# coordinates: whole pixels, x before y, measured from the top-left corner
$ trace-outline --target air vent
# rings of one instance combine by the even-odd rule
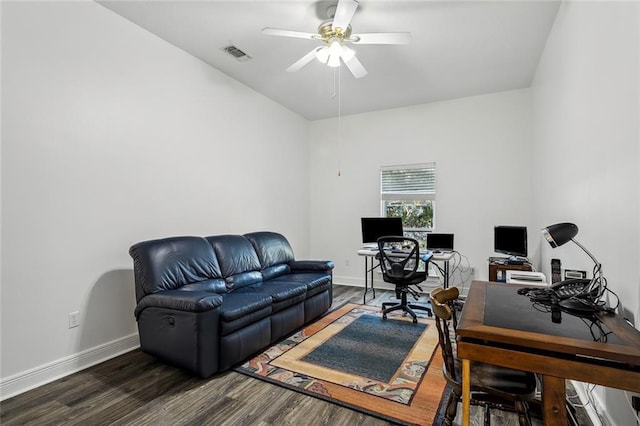
[[[235,46],[231,45],[229,46],[223,47],[222,50],[226,52],[230,55],[237,59],[238,61],[243,62],[247,61],[251,59],[252,58],[240,49]]]

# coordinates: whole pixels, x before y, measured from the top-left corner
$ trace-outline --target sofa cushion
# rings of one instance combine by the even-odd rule
[[[244,236],[250,241],[258,255],[263,271],[275,265],[286,264],[294,260],[294,253],[287,239],[281,234],[273,232],[263,232],[246,233]],[[283,270],[282,273],[288,272]]]
[[[319,273],[292,273],[265,282],[265,285],[269,285],[281,283],[295,283],[304,285],[306,288],[306,297],[308,298],[325,290],[331,287],[331,277],[329,274]]]
[[[232,321],[237,319],[254,313],[260,311],[265,308],[270,308],[272,301],[271,297],[267,294],[261,293],[242,293],[235,292],[222,295],[223,299],[220,309],[220,318],[224,321]]]
[[[224,336],[228,335],[252,324],[269,317],[272,312],[272,302],[270,297],[265,294],[253,294],[249,293],[241,294],[234,292],[222,295],[223,300],[220,309],[220,334]]]
[[[209,243],[201,237],[183,236],[141,242],[134,245],[130,248],[129,253],[133,259],[136,288],[136,298],[138,302],[146,295],[168,290],[174,290],[188,284],[197,283],[222,277],[220,267],[213,249]]]
[[[225,293],[227,292],[225,279],[220,278],[216,279],[208,280],[196,283],[188,284],[181,287],[177,290],[186,291],[203,291],[215,293]]]
[[[288,282],[275,282],[270,281],[245,287],[237,291],[241,293],[262,294],[268,295],[272,300],[272,312],[276,312],[300,302],[304,301],[306,298],[306,287],[304,284]]]
[[[223,278],[224,277],[228,291],[232,291],[239,288],[259,282],[262,280],[260,260],[253,246],[249,240],[240,235],[220,235],[207,237],[206,240],[211,244],[219,262]]]
[[[309,272],[318,272],[329,273],[333,270],[335,265],[332,261],[308,260],[295,260],[288,263],[291,271],[295,273],[300,271]]]
[[[262,276],[263,282],[289,273],[291,270],[288,264],[278,264],[271,266],[267,267],[262,270]]]

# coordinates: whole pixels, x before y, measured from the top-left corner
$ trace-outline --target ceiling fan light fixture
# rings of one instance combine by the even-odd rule
[[[350,61],[355,55],[355,51],[354,50],[349,48],[350,47],[343,46],[341,57],[342,59],[345,63]]]
[[[336,37],[332,37],[328,42],[328,51],[329,55],[327,65],[331,67],[336,67],[340,66],[340,57],[343,53],[344,48],[343,47],[340,39]]]
[[[330,55],[328,60],[327,65],[330,67],[339,67],[340,65],[340,56],[338,55]]]
[[[331,56],[338,56],[342,53],[343,49],[343,47],[340,39],[336,37],[335,37],[328,40],[328,44],[329,52]]]
[[[326,64],[329,58],[330,53],[329,52],[329,48],[326,46],[320,47],[322,48],[317,49],[315,53],[316,59],[321,62],[321,63]]]

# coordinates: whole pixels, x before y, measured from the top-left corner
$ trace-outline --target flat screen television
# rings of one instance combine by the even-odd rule
[[[362,234],[362,240],[364,244],[369,244],[376,243],[378,238],[382,236],[403,236],[403,230],[402,219],[398,217],[376,217],[374,218],[361,218]]]
[[[453,251],[454,247],[454,234],[436,233],[428,233],[426,239],[426,249],[433,251]]]
[[[527,257],[527,228],[524,226],[494,226],[494,251],[498,253],[506,254],[513,257]]]

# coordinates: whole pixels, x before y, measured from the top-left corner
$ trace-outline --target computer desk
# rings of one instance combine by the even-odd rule
[[[463,402],[463,425],[469,425],[470,384],[469,377],[472,361],[496,365],[541,374],[543,383],[542,398],[544,422],[546,426],[567,425],[567,414],[565,404],[565,380],[570,379],[640,393],[640,332],[631,326],[619,315],[600,313],[591,318],[583,318],[561,311],[560,321],[552,321],[552,314],[541,305],[535,306],[526,296],[516,293],[524,285],[474,281],[471,285],[457,328],[457,355],[462,360]]]
[[[364,257],[365,263],[365,289],[363,297],[363,304],[366,304],[366,296],[369,290],[373,292],[373,296],[375,299],[375,290],[373,286],[373,271],[380,266],[376,257],[378,253],[377,249],[362,248],[362,249],[357,250],[358,255]],[[443,286],[448,289],[449,283],[449,273],[450,269],[449,264],[454,255],[454,252],[450,252],[444,253],[434,253],[430,261],[443,262]],[[371,284],[371,288],[369,288],[369,280]]]

